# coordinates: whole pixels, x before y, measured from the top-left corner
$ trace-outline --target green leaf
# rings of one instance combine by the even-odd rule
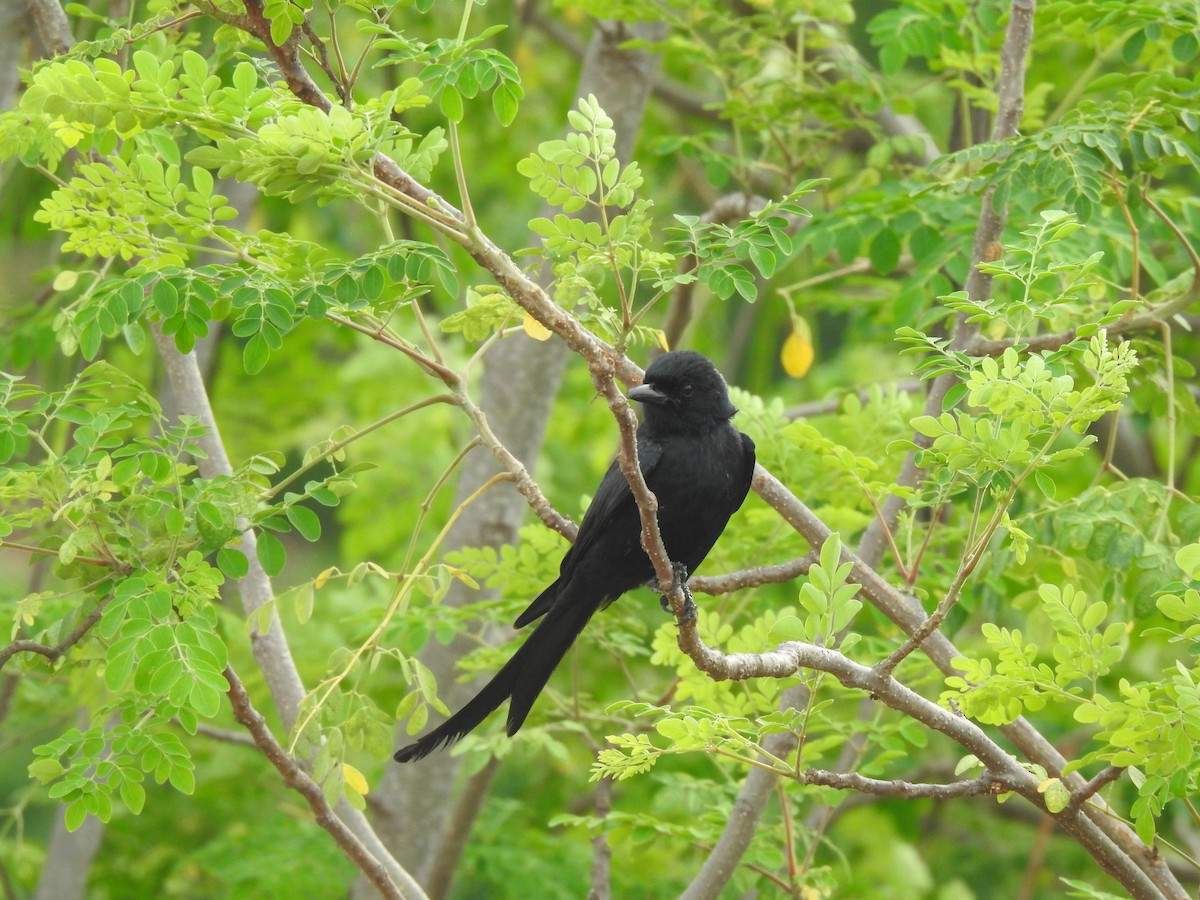
[[[270,31],[271,41],[278,47],[282,47],[287,41],[291,35],[293,27],[289,17],[285,14],[280,14],[271,20]]]
[[[196,506],[197,518],[197,529],[202,539],[211,546],[224,544],[228,540],[230,535],[236,528],[236,522],[233,510],[226,506],[220,506],[210,501],[202,501]]]
[[[65,771],[59,759],[43,757],[35,760],[26,768],[31,777],[44,784],[49,783],[62,776]]]
[[[1053,477],[1041,470],[1035,470],[1034,475],[1035,483],[1042,494],[1048,499],[1053,500],[1056,495],[1057,490],[1057,486]]]
[[[247,575],[249,567],[248,559],[242,551],[233,548],[225,547],[217,551],[216,562],[221,572],[229,578],[235,580],[241,579]]]
[[[258,560],[266,574],[273,577],[277,576],[282,572],[286,559],[286,552],[284,546],[277,537],[269,532],[261,531],[258,536],[256,547],[256,553]]]
[[[311,542],[319,540],[321,533],[321,527],[320,520],[314,512],[306,507],[298,505],[288,506],[285,515],[302,537]]]
[[[768,279],[772,277],[776,269],[777,261],[774,253],[769,249],[752,244],[749,251],[750,258],[763,277]]]
[[[440,100],[440,107],[443,114],[452,122],[456,124],[462,122],[464,115],[464,108],[462,96],[457,89],[447,86],[443,91]]]
[[[1059,778],[1050,778],[1040,784],[1038,790],[1042,794],[1047,809],[1051,814],[1060,812],[1069,806],[1071,799],[1070,791]]]
[[[935,438],[940,436],[945,433],[945,429],[939,419],[931,416],[926,415],[913,418],[910,422],[913,429],[924,436]]]
[[[1176,553],[1174,559],[1179,568],[1191,579],[1200,579],[1200,542],[1182,546]]]
[[[141,784],[128,778],[121,782],[119,791],[122,801],[129,810],[135,815],[140,815],[144,806],[146,794]]]
[[[1145,31],[1140,30],[1133,33],[1125,43],[1122,48],[1122,59],[1128,65],[1134,64],[1141,55],[1146,43],[1147,38]]]
[[[1141,813],[1136,817],[1135,824],[1135,830],[1138,836],[1146,846],[1153,846],[1156,834],[1156,821],[1154,816],[1149,809],[1143,809]]]
[[[204,718],[214,718],[220,711],[222,694],[206,685],[196,682],[192,682],[189,696],[189,701],[192,708]]]
[[[852,263],[858,255],[861,244],[861,238],[857,230],[851,227],[842,227],[835,233],[835,243],[838,254],[843,263],[848,264]]]
[[[1189,31],[1177,36],[1171,47],[1172,53],[1176,60],[1183,64],[1191,62],[1196,56],[1200,46],[1194,33]]]
[[[64,824],[68,832],[73,832],[81,826],[86,818],[87,814],[86,808],[82,800],[77,800],[68,805],[64,813]]]
[[[155,307],[164,318],[169,318],[175,315],[179,308],[179,291],[173,283],[164,279],[158,279],[151,290],[151,299]]]
[[[769,635],[769,641],[775,644],[791,641],[804,641],[808,639],[803,623],[796,615],[787,615],[778,619],[771,628]]]
[[[688,736],[688,730],[685,723],[679,719],[671,718],[667,718],[656,723],[655,728],[658,733],[669,740],[674,741],[678,741]]]
[[[270,355],[270,348],[262,332],[252,335],[243,350],[243,364],[247,374],[257,374],[265,367]]]
[[[181,793],[188,795],[194,794],[195,784],[194,774],[190,767],[190,760],[188,766],[180,765],[176,765],[172,767],[168,776],[172,786]]]
[[[879,274],[884,275],[890,274],[895,268],[898,263],[901,251],[901,241],[894,231],[885,228],[877,234],[871,243],[869,250],[869,257],[873,267]]]
[[[518,84],[503,83],[492,93],[492,100],[493,110],[499,122],[506,127],[512,124],[518,112],[520,100],[524,93]]]
[[[295,613],[299,624],[306,624],[311,618],[315,600],[315,589],[312,582],[307,582],[296,589],[295,602]]]

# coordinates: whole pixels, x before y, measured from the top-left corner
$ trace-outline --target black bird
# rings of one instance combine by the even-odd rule
[[[753,440],[737,431],[730,421],[736,412],[721,374],[707,358],[693,351],[675,351],[658,356],[646,370],[644,382],[626,395],[644,405],[644,418],[636,434],[640,470],[658,502],[658,524],[670,560],[689,574],[698,567],[748,493],[756,461]],[[614,460],[607,471],[580,525],[575,543],[562,558],[559,577],[514,621],[518,629],[544,616],[525,643],[480,692],[444,724],[394,755],[398,762],[414,761],[463,737],[510,697],[506,732],[511,736],[519,729],[549,677],[594,613],[625,593],[654,579],[656,573],[640,542],[640,515],[627,481]]]

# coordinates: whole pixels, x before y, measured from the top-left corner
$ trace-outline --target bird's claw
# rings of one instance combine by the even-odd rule
[[[697,609],[688,585],[689,575],[687,568],[682,563],[672,562],[673,578],[672,583],[667,590],[663,591],[656,586],[660,594],[660,604],[665,612],[673,613],[669,600],[669,595],[677,588],[682,591],[684,598],[684,607],[682,616],[679,621],[683,623],[694,621],[697,615]]]
[[[677,620],[679,625],[694,623],[697,618],[697,608],[690,591],[684,586],[685,598],[683,613]]]

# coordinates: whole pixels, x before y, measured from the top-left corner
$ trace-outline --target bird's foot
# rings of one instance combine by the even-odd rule
[[[677,587],[682,591],[684,598],[684,611],[680,622],[690,622],[696,620],[697,610],[688,584],[689,574],[685,565],[673,561],[673,581],[667,592],[660,591],[660,604],[665,612],[673,613],[668,597]]]

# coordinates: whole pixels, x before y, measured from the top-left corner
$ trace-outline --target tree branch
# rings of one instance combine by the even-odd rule
[[[55,0],[30,0],[28,7],[35,24],[39,40],[49,55],[57,57],[68,52],[74,44],[74,40],[69,21],[61,4]]]
[[[0,549],[8,549],[22,552],[35,556],[58,557],[59,553],[58,549],[23,543],[0,538]],[[82,555],[74,556],[74,561],[88,565],[106,567],[114,567],[118,565],[116,560],[109,558],[94,557]]]
[[[468,841],[472,825],[484,804],[490,784],[500,767],[500,759],[492,756],[481,770],[471,775],[456,801],[444,829],[444,838],[430,867],[428,876],[424,878],[431,900],[439,900],[449,895],[457,863]]]
[[[1000,747],[976,723],[955,714],[909,689],[892,677],[880,674],[876,669],[856,663],[838,651],[801,642],[785,642],[769,652],[726,654],[705,645],[699,636],[694,621],[681,624],[681,645],[699,668],[715,680],[745,680],[758,677],[788,677],[803,668],[824,672],[833,676],[845,687],[862,691],[891,708],[947,736],[982,762],[992,776],[1004,785],[1004,790],[1020,793],[1040,808],[1044,809],[1036,778]]]
[[[208,396],[194,351],[184,354],[179,352],[172,338],[163,334],[159,323],[151,326],[153,338],[181,413],[194,416],[205,429],[195,440],[205,455],[196,461],[201,477],[208,478],[232,475],[232,470]],[[294,728],[305,691],[276,611],[272,609],[266,631],[255,628],[251,633],[251,648],[285,729]],[[257,615],[259,609],[275,597],[271,580],[262,567],[256,554],[257,536],[255,531],[242,519],[242,546],[249,565],[248,572],[238,583],[243,609],[249,620]],[[342,801],[338,811],[358,837],[387,868],[395,882],[412,882],[411,877],[387,852],[361,813]]]
[[[997,795],[1009,791],[1010,787],[1001,779],[990,773],[985,773],[974,779],[946,784],[911,783],[901,780],[880,780],[866,777],[856,773],[840,773],[814,769],[807,769],[800,774],[800,783],[855,791],[876,796],[899,797],[910,799],[927,798],[946,800],[964,796]]]
[[[752,568],[715,576],[697,576],[689,578],[689,586],[693,591],[713,595],[718,595],[756,586],[789,582],[806,574],[818,558],[816,552],[811,552],[802,557],[783,563]]]
[[[1025,66],[1033,34],[1033,16],[1036,0],[1013,0],[1008,27],[1001,55],[1001,73],[997,87],[997,115],[991,139],[997,142],[1015,137],[1023,108]],[[965,286],[971,300],[982,303],[989,295],[992,276],[979,270],[979,263],[996,259],[1001,251],[1001,239],[1006,213],[993,206],[994,186],[985,190],[981,203],[980,219],[974,235],[971,266]],[[869,558],[873,558],[873,546],[884,544],[884,533],[894,527],[907,501],[893,494],[885,500],[879,517],[871,523],[863,537],[859,549]],[[935,417],[941,413],[944,399],[955,381],[954,376],[947,374],[934,379],[930,386],[923,413]],[[978,340],[978,325],[959,314],[951,346],[955,349],[970,352]],[[896,483],[902,486],[915,486],[922,475],[915,462],[915,453],[909,452]],[[932,439],[918,433],[913,440],[920,447],[928,447]]]
[[[602,825],[593,840],[593,860],[590,875],[590,884],[586,900],[611,900],[611,863],[612,853],[607,834]],[[594,811],[597,818],[603,823],[608,817],[611,810],[613,781],[609,776],[598,781],[594,795]]]
[[[28,640],[16,640],[0,650],[0,670],[4,667],[10,659],[18,653],[27,652],[43,656],[52,663],[56,661],[83,638],[100,619],[106,606],[110,603],[114,596],[111,592],[97,602],[94,608],[64,640],[52,647]]]
[[[1116,781],[1125,772],[1125,768],[1111,765],[1103,769],[1090,779],[1078,789],[1072,792],[1070,803],[1071,807],[1078,807],[1084,804],[1099,791],[1110,783]]]
[[[171,337],[163,334],[158,323],[151,328],[153,338],[181,413],[196,417],[205,430],[195,441],[205,455],[196,461],[200,475],[207,479],[232,476],[232,469],[194,352],[180,353]],[[274,703],[287,730],[294,726],[305,692],[276,612],[272,612],[267,628],[263,631],[256,629],[251,632],[252,649],[257,663],[263,672]],[[237,582],[243,610],[248,619],[253,618],[261,607],[274,597],[271,579],[262,568],[256,553],[257,535],[244,519],[238,523],[242,529],[242,548],[249,565],[248,573]]]
[[[216,741],[244,747],[257,748],[257,743],[252,736],[239,732],[211,726],[201,722],[196,724],[196,733]],[[179,724],[177,720],[173,720],[175,724]]]
[[[1200,289],[1193,288],[1176,298],[1165,302],[1145,312],[1128,316],[1105,327],[1110,337],[1117,337],[1144,331],[1158,331],[1178,314],[1200,300]],[[1019,345],[1031,353],[1057,349],[1073,341],[1078,337],[1076,329],[1070,328],[1059,332],[1035,335],[1020,338],[996,339],[976,338],[966,351],[970,356],[999,356],[1010,347]]]
[[[231,667],[227,666],[223,673],[229,685],[228,695],[236,718],[250,733],[258,747],[283,778],[285,784],[302,795],[314,814],[316,822],[329,833],[348,858],[360,869],[383,897],[403,900],[407,897],[424,898],[424,893],[416,883],[411,881],[403,886],[403,890],[394,883],[388,868],[372,855],[329,805],[320,786],[309,776],[275,739],[262,716],[254,708],[244,686]]]

